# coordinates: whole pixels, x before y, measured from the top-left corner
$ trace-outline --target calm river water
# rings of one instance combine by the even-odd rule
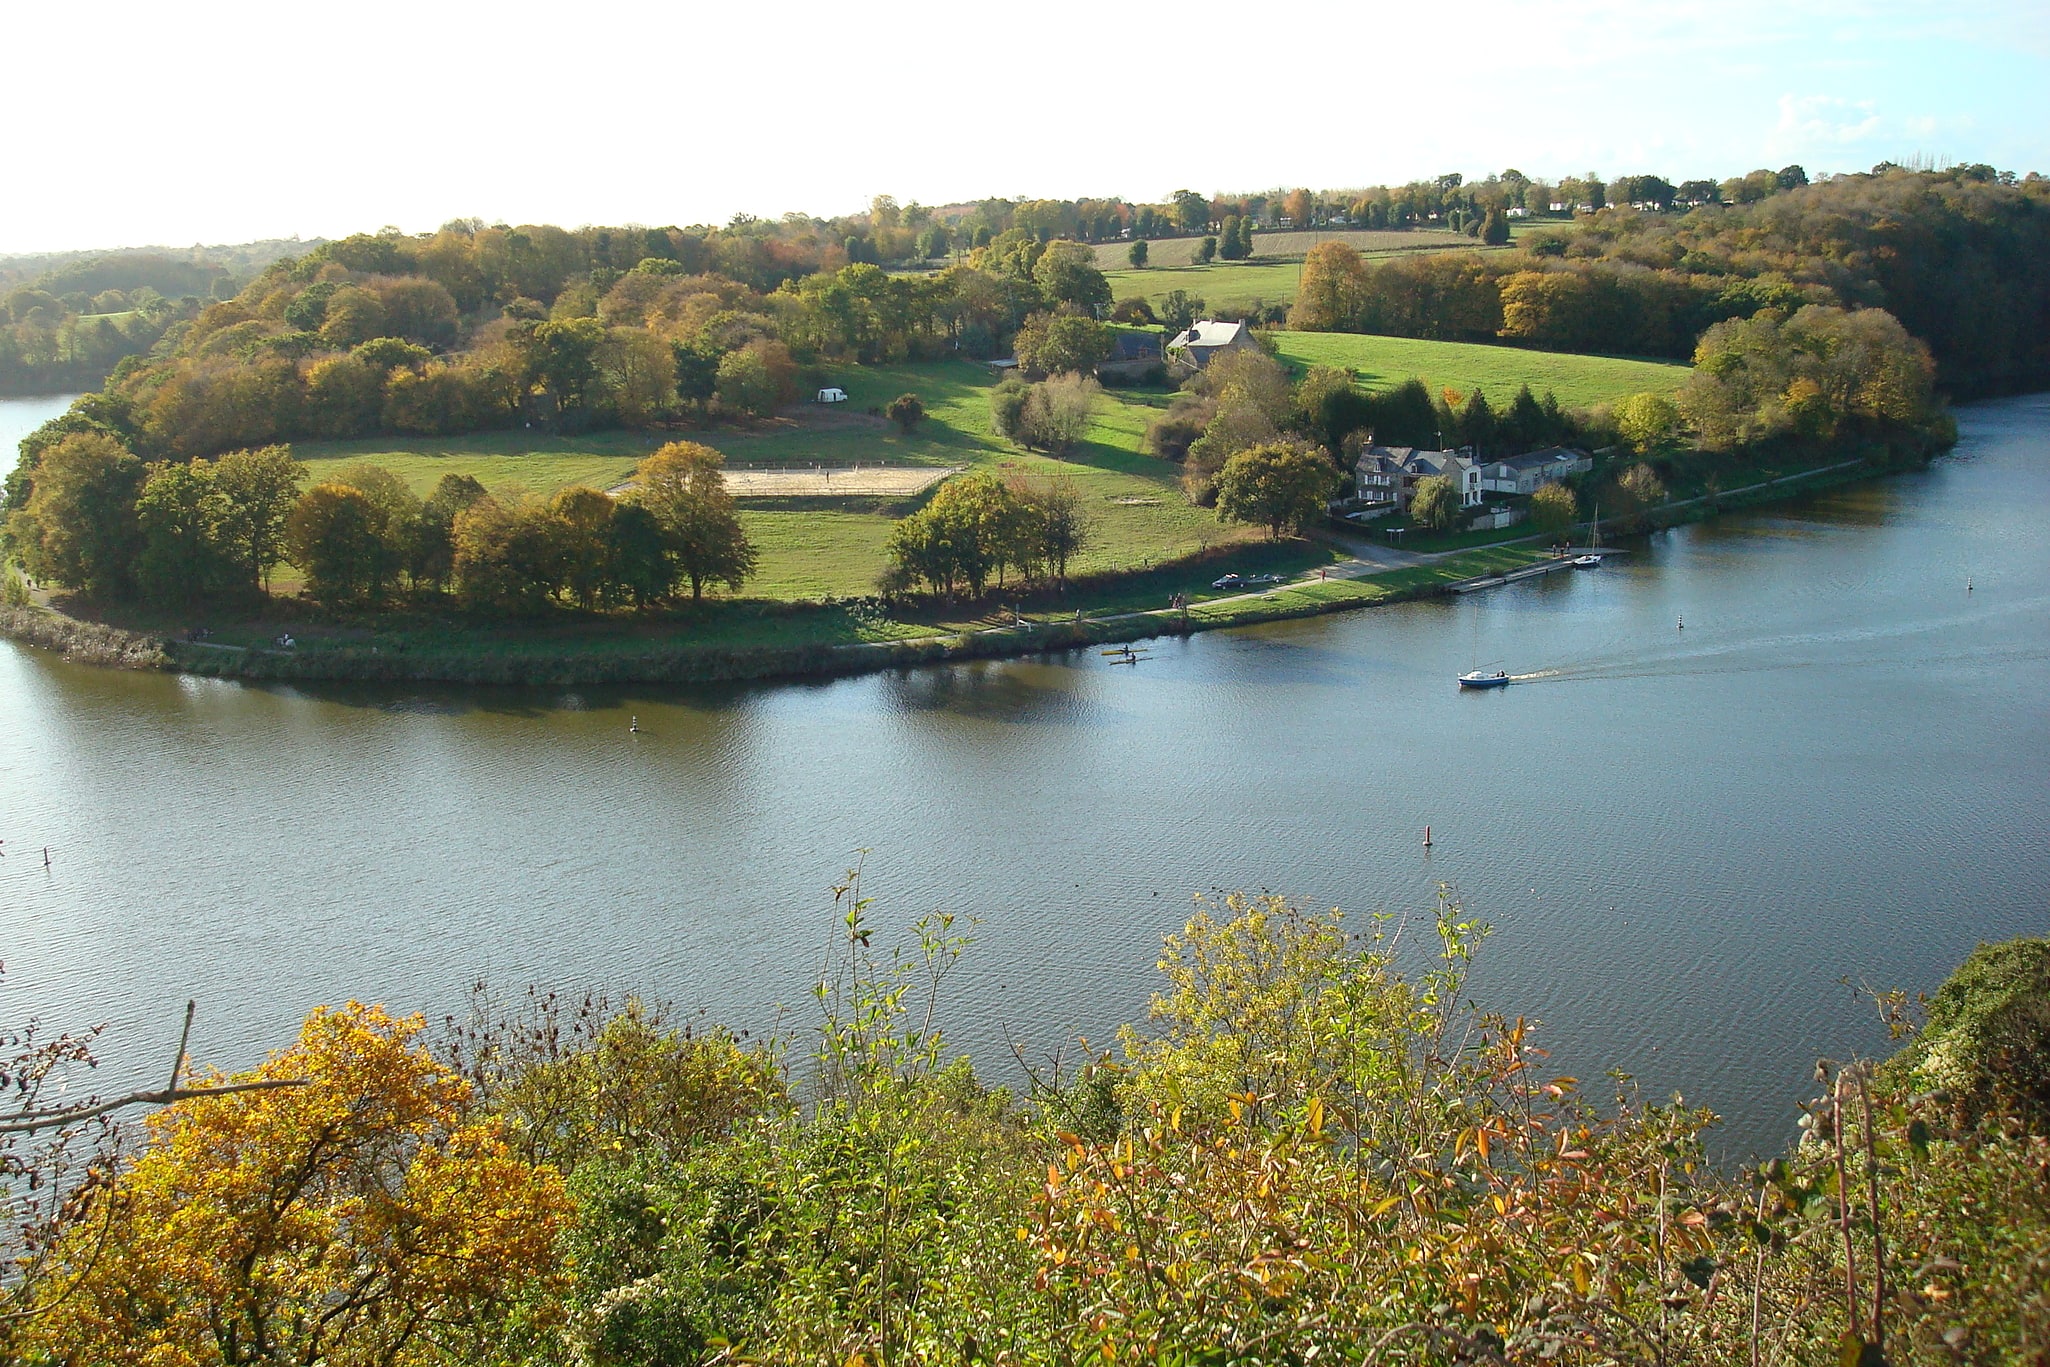
[[[268,687],[86,669],[0,642],[0,1020],[40,1011],[53,1025],[109,1020],[108,1052],[160,1068],[186,996],[201,1000],[196,1055],[241,1066],[284,1041],[310,1005],[353,997],[434,1013],[457,1008],[472,981],[661,993],[740,1026],[773,1024],[779,1002],[799,1017],[834,921],[827,889],[861,848],[886,922],[938,907],[983,919],[942,1015],[990,1077],[1009,1071],[1008,1039],[1039,1053],[1142,1013],[1160,940],[1204,888],[1268,888],[1358,913],[1425,914],[1441,881],[1495,928],[1474,983],[1484,1005],[1541,1018],[1562,1071],[1628,1070],[1655,1096],[1679,1089],[1725,1114],[1724,1150],[1739,1155],[1779,1144],[1817,1055],[1885,1048],[1884,1036],[1839,980],[1931,989],[1976,941],[2050,929],[2050,395],[1969,408],[1959,449],[1929,469],[1641,541],[1597,571],[1552,576],[1478,596],[1164,642],[1136,669],[1097,657],[969,664],[813,685],[533,692]],[[1491,694],[1461,694],[1453,675],[1492,662],[1552,676]],[[42,416],[3,403],[0,428]]]

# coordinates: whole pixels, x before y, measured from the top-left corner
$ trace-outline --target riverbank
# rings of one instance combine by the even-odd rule
[[[1447,556],[1428,564],[1377,573],[1330,571],[1258,592],[1209,599],[1178,609],[1066,614],[1020,614],[1004,623],[885,640],[815,639],[760,645],[706,643],[688,628],[572,636],[542,631],[457,629],[442,648],[411,641],[331,641],[316,648],[241,645],[181,640],[72,617],[51,604],[0,611],[0,633],[84,663],[116,667],[168,669],[200,676],[257,680],[497,684],[704,683],[850,675],[960,660],[1040,654],[1324,614],[1428,596],[1478,576],[1502,573],[1546,558],[1534,549],[1504,546]],[[852,618],[823,607],[816,614]]]
[[[398,628],[309,633],[290,644],[179,639],[177,634],[73,617],[48,599],[28,608],[0,608],[0,634],[83,663],[120,668],[165,669],[207,677],[276,681],[335,681],[509,685],[672,684],[839,677],[969,659],[1026,656],[1354,610],[1463,590],[1549,559],[1529,536],[1418,557],[1418,563],[1387,570],[1360,559],[1297,569],[1292,579],[1263,591],[1191,598],[1185,607],[1007,612],[936,629],[892,621],[847,603],[739,605],[709,631],[704,621],[620,624],[592,621],[567,627],[422,619]],[[1853,460],[1647,510],[1634,521],[1634,530],[1653,531],[1897,471],[1900,465]],[[1126,587],[1165,599],[1179,577],[1202,582],[1218,565],[1208,553],[1153,568]]]

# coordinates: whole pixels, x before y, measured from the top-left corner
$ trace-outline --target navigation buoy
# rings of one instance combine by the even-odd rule
[[[638,733],[639,731],[637,715],[630,718],[630,733]]]
[[[48,847],[44,847],[43,852],[43,864],[45,868],[49,868],[52,864]]]
[[[1967,589],[1968,593],[1973,592],[1973,583],[1972,578],[1968,577]]]
[[[1678,619],[1677,629],[1684,630],[1684,617],[1682,614]]]
[[[1423,841],[1423,847],[1427,849],[1431,848],[1434,844],[1431,832],[1431,828],[1428,824],[1425,829]]]

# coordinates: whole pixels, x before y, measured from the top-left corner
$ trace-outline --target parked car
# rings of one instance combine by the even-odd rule
[[[1215,589],[1233,589],[1242,587],[1245,581],[1237,573],[1228,573],[1213,581],[1211,587]]]

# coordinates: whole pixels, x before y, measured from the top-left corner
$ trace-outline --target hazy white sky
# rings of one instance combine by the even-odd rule
[[[735,213],[848,212],[880,192],[934,204],[989,195],[1162,197],[1170,191],[1354,185],[1516,167],[1533,176],[1654,171],[1676,179],[1801,162],[1814,174],[1922,154],[2050,173],[2050,5],[2038,0],[1471,0],[1439,5],[1282,0],[1145,4],[814,2],[485,4],[478,0],[357,0],[351,4],[14,0],[0,11],[0,49],[10,53],[0,252],[339,234],[393,224],[417,232],[458,216],[565,224],[724,222]]]

